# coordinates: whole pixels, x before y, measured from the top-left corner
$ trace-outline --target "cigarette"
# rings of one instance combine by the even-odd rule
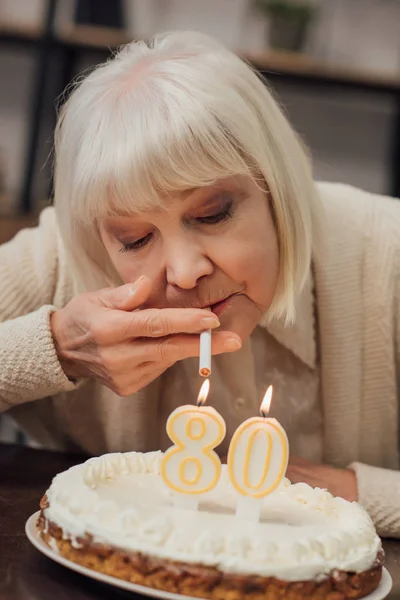
[[[200,335],[200,349],[199,370],[199,374],[204,377],[208,377],[211,373],[211,329],[203,331]]]

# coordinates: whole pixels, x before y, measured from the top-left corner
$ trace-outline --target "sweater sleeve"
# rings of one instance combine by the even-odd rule
[[[357,462],[350,464],[350,468],[355,472],[357,480],[359,502],[368,512],[376,528],[379,535],[383,537],[389,537],[400,538],[400,506],[399,502],[400,494],[400,472],[396,471],[372,466]]]
[[[379,535],[383,537],[391,537],[400,538],[400,471],[376,467],[356,462],[349,466],[355,473],[357,480],[359,501],[370,515]],[[394,236],[393,243],[396,249],[397,261],[395,276],[396,283],[395,288],[395,319],[394,340],[396,355],[397,387],[397,398],[399,403],[400,367],[400,212],[397,208],[395,215],[397,219],[392,219]]]
[[[21,231],[14,239],[0,247],[0,413],[14,405],[42,398],[63,391],[74,389],[74,385],[64,374],[57,357],[50,328],[50,315],[55,308],[52,304],[57,290],[60,298],[70,285],[66,275],[64,262],[60,258],[60,243],[54,211],[50,208],[42,212],[38,227]]]

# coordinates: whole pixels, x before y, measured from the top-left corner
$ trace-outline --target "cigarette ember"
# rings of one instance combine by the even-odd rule
[[[208,377],[211,373],[211,330],[205,330],[200,335],[200,351],[199,370],[199,374],[204,377]]]

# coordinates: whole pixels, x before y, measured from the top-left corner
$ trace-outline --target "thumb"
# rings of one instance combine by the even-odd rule
[[[145,276],[140,276],[134,283],[130,283],[114,288],[103,290],[99,293],[99,298],[106,307],[126,311],[132,311],[140,307],[149,297],[152,287],[150,279]]]
[[[310,466],[311,464],[311,462],[298,456],[293,455],[291,454],[289,458],[289,464],[292,466]]]

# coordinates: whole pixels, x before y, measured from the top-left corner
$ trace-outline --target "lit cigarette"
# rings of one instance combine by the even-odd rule
[[[211,330],[205,330],[200,335],[200,351],[199,370],[199,374],[204,377],[208,377],[211,373]],[[207,310],[211,311],[211,307],[208,307]]]
[[[208,377],[211,373],[211,329],[203,331],[200,335],[200,351],[199,370],[199,374],[204,377]]]

